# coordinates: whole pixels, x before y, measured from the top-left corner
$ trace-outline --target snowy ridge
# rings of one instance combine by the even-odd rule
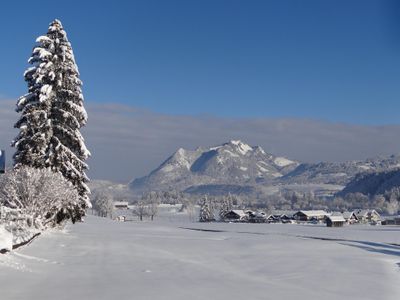
[[[342,191],[337,194],[340,196],[344,196],[349,193],[362,193],[366,195],[374,195],[383,194],[388,191],[394,188],[398,188],[400,185],[400,170],[391,170],[391,171],[368,173],[363,173],[358,175],[352,180],[348,183]]]
[[[283,157],[276,157],[274,161],[276,165],[283,167],[290,165],[294,163],[294,161],[292,161]]]
[[[345,185],[351,181],[356,175],[364,173],[372,173],[389,171],[399,169],[400,155],[392,155],[388,157],[379,157],[368,159],[364,161],[350,161],[337,163],[333,162],[322,162],[313,164],[307,163],[300,164],[297,168],[280,179],[283,183],[319,183],[330,184]]]

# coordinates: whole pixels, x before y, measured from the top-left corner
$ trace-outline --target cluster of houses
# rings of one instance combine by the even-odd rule
[[[324,210],[303,210],[295,211],[275,210],[268,214],[262,211],[257,211],[237,209],[233,209],[226,213],[223,218],[224,222],[260,223],[295,223],[324,224],[329,227],[341,227],[345,225],[361,224],[382,225],[400,225],[400,217],[383,218],[375,209],[358,209],[353,211],[339,212],[327,212]],[[119,221],[126,221],[126,210],[134,208],[125,201],[115,201],[114,203],[115,219]]]
[[[370,224],[374,225],[381,224],[381,216],[376,210],[370,209],[361,209],[350,212],[333,212],[329,213],[323,210],[310,210],[288,211],[275,211],[270,214],[266,214],[265,212],[246,210],[232,210],[225,214],[223,220],[226,222],[237,222],[260,223],[312,223],[316,224],[320,223],[324,223],[329,227],[341,227],[347,224]],[[397,219],[400,225],[400,218]]]

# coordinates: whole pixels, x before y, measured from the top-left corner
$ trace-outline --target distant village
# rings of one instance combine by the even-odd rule
[[[261,223],[280,223],[287,224],[285,223],[294,224],[302,223],[315,224],[325,224],[329,227],[341,227],[345,225],[362,224],[367,224],[376,225],[387,224],[386,220],[382,220],[380,214],[374,210],[362,209],[350,212],[334,212],[330,213],[323,210],[310,210],[288,211],[274,211],[270,214],[266,214],[265,212],[246,210],[232,210],[226,213],[222,221],[229,222]],[[400,224],[400,217],[395,219],[399,226]]]
[[[375,209],[360,209],[349,212],[327,212],[323,210],[310,210],[288,211],[283,211],[277,210],[270,213],[266,213],[262,211],[242,210],[232,209],[220,217],[220,221],[225,222],[261,223],[303,224],[325,224],[329,227],[341,227],[345,225],[363,224],[376,225],[400,225],[400,217],[395,217],[383,218]]]
[[[355,200],[351,203],[351,207],[343,208],[340,202],[336,199],[324,200],[326,204],[330,202],[332,207],[321,207],[321,203],[314,205],[306,199],[310,198],[294,192],[275,198],[284,200],[280,202],[270,202],[268,198],[263,206],[244,197],[231,194],[223,195],[218,197],[206,195],[189,195],[178,191],[152,192],[145,194],[139,199],[130,199],[128,194],[122,194],[114,193],[108,189],[96,189],[92,195],[93,208],[99,216],[109,217],[122,221],[146,220],[160,217],[166,211],[160,213],[158,209],[175,210],[181,214],[186,213],[191,221],[207,222],[248,223],[257,223],[272,224],[276,223],[289,224],[321,224],[331,227],[341,227],[347,225],[363,224],[376,225],[400,225],[400,216],[397,216],[397,208],[390,213],[374,205],[376,201],[366,201],[367,197],[362,195],[356,195]],[[385,201],[382,197],[380,201],[389,204],[394,201]],[[295,208],[296,205],[305,207]],[[361,204],[358,209],[356,204]],[[288,208],[281,206],[289,206]]]
[[[269,213],[262,211],[257,211],[241,209],[233,209],[219,214],[219,218],[215,218],[213,213],[209,214],[207,219],[202,219],[202,208],[200,205],[200,219],[194,219],[203,222],[216,222],[239,223],[256,223],[275,224],[279,223],[284,224],[324,224],[328,227],[342,227],[346,225],[366,224],[371,225],[400,225],[400,216],[384,217],[379,214],[375,209],[360,209],[352,211],[340,212],[328,212],[324,210],[300,210],[296,211],[276,210]],[[147,217],[153,219],[158,213],[158,206],[169,207],[179,207],[178,212],[183,212],[187,209],[185,205],[163,204],[158,204],[157,208],[151,208],[145,205],[141,208],[137,205],[131,205],[127,202],[123,201],[118,201],[114,203],[114,219],[118,221],[131,221],[131,216],[137,216],[140,221]]]

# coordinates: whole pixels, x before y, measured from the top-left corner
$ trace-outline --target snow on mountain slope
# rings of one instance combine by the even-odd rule
[[[197,159],[201,152],[200,148],[194,151],[186,150],[182,148],[180,148],[169,158],[157,169],[154,171],[160,171],[166,173],[172,172],[176,170],[185,170],[189,171],[193,161]]]
[[[156,169],[147,176],[133,180],[129,185],[134,194],[141,196],[142,192],[173,189],[195,193],[223,194],[228,192],[235,193],[239,191],[245,193],[249,192],[255,194],[264,186],[278,185],[283,187],[288,186],[314,184],[345,186],[358,174],[395,170],[400,168],[400,155],[394,155],[387,157],[378,157],[360,161],[337,162],[301,163],[280,156],[276,156],[267,153],[259,146],[252,147],[238,140],[233,140],[227,143],[213,147],[191,150],[179,149]]]
[[[388,157],[379,157],[368,159],[364,161],[352,161],[336,163],[332,162],[322,162],[314,164],[306,163],[301,164],[295,169],[279,179],[283,183],[319,183],[330,184],[345,185],[354,178],[357,174],[387,171],[398,169],[400,162],[400,155],[393,155]]]
[[[372,196],[380,194],[384,194],[385,192],[389,191],[393,188],[398,188],[400,185],[400,170],[392,170],[390,171],[382,172],[366,173],[358,175],[346,185],[344,189],[337,194],[343,196],[349,193],[361,193]]]
[[[112,195],[116,201],[119,200],[130,201],[132,197],[132,195],[131,191],[127,185],[125,184],[116,183],[104,180],[91,180],[88,185],[91,191],[92,197],[98,193],[104,192],[108,193]]]
[[[236,145],[238,150],[242,155],[246,155],[248,152],[253,150],[253,148],[248,145],[243,143],[239,140],[233,140],[229,142],[232,143],[230,144]]]
[[[253,184],[261,180],[268,180],[280,177],[292,170],[298,165],[298,163],[282,157],[277,157],[271,154],[267,154],[262,148],[258,146],[252,147],[238,140],[233,140],[225,144],[208,148],[207,149],[199,148],[193,151],[180,148],[157,168],[147,176],[131,181],[130,186],[134,192],[140,193],[145,191],[154,190],[160,190],[172,187],[176,189],[184,190],[190,187],[211,184],[234,184],[238,185],[247,184]]]
[[[275,157],[274,163],[279,166],[284,167],[290,165],[294,163],[294,161],[292,161],[283,157],[277,157],[276,159]]]

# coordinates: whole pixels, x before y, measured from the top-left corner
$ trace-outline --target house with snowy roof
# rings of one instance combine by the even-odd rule
[[[297,212],[296,211],[282,210],[273,210],[267,217],[267,222],[270,223],[277,223],[281,222],[283,223],[287,223],[292,220],[294,220],[294,219],[293,215]]]
[[[300,210],[293,215],[294,219],[298,221],[307,221],[316,220],[321,221],[325,219],[326,217],[330,215],[330,214],[323,210]]]
[[[292,210],[274,210],[270,213],[273,215],[280,218],[282,217],[293,218],[294,214],[298,211]]]
[[[129,203],[126,201],[115,201],[114,204],[114,208],[117,209],[129,209]]]
[[[250,212],[252,213],[248,214],[249,218],[249,222],[252,223],[263,223],[267,222],[267,214],[266,216],[265,212],[259,211],[255,211],[257,212]]]
[[[331,216],[339,216],[344,218],[347,224],[353,224],[358,222],[358,219],[356,215],[353,211],[351,212],[347,211],[345,212],[333,212],[332,211]]]
[[[243,210],[232,210],[228,212],[227,212],[224,217],[224,220],[229,221],[244,221],[248,219],[248,214]]]
[[[280,222],[280,216],[278,215],[279,216],[272,214],[268,215],[266,218],[266,222],[271,223],[276,223]]]
[[[326,217],[326,223],[327,227],[343,227],[346,222],[346,221],[342,215],[331,215]]]
[[[358,222],[359,221],[354,211],[350,212],[347,211],[342,213],[343,217],[346,221],[349,224],[353,224]]]
[[[359,209],[355,211],[355,215],[357,216],[359,222],[362,223],[366,224],[369,223],[377,223],[381,221],[381,217],[379,213],[376,210],[372,209]]]

